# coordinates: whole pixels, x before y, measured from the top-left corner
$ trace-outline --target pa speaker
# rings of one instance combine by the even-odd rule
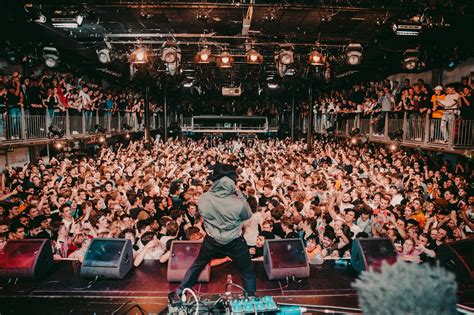
[[[441,245],[437,250],[436,254],[437,260],[439,260],[442,266],[455,273],[457,281],[462,282],[469,282],[474,281],[474,239],[468,239],[460,241]]]
[[[94,278],[96,277],[108,279],[122,279],[131,269],[133,265],[133,257],[132,244],[130,240],[122,239],[94,238],[90,244],[86,252],[81,269],[81,276],[85,278]]]
[[[274,240],[266,240],[264,247],[264,268],[269,279],[271,280],[280,279],[284,279],[289,276],[293,276],[297,278],[309,278],[310,270],[306,253],[303,243],[301,239],[276,239]]]
[[[195,260],[198,256],[201,246],[202,242],[194,241],[173,241],[171,247],[171,253],[170,258],[168,264],[167,274],[167,278],[169,282],[179,282],[183,280],[185,274],[189,268],[193,264]],[[210,282],[210,266],[208,263],[199,275],[198,282]]]
[[[0,278],[37,278],[46,274],[53,265],[53,255],[50,240],[46,239],[29,239],[25,240],[9,240],[6,244],[2,251],[0,251]]]
[[[390,239],[355,239],[352,244],[351,257],[351,266],[358,272],[366,271],[370,268],[379,271],[382,264],[385,260],[389,264],[395,263],[397,259],[397,252]]]

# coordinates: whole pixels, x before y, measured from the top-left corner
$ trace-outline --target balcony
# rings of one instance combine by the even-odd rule
[[[97,136],[98,134],[111,135],[121,134],[129,132],[135,132],[143,130],[143,122],[139,123],[137,117],[129,113],[119,112],[112,113],[95,111],[93,112],[80,112],[67,110],[63,112],[51,114],[47,111],[42,115],[27,115],[22,111],[20,116],[12,116],[6,115],[0,122],[0,147],[27,146],[45,144],[53,142],[61,138],[62,141],[86,140]],[[150,130],[161,129],[164,125],[164,118],[162,114],[156,113],[151,113],[150,120]]]
[[[441,151],[449,153],[465,154],[474,149],[474,121],[461,119],[452,117],[452,121],[431,118],[428,114],[411,113],[406,112],[402,113],[392,113],[384,114],[378,113],[368,116],[359,113],[329,114],[323,114],[319,113],[315,114],[314,124],[315,132],[322,134],[327,134],[332,131],[336,135],[346,137],[354,137],[365,138],[370,141],[391,144],[397,144],[410,147],[418,147],[423,149]],[[353,131],[358,131],[356,136]]]

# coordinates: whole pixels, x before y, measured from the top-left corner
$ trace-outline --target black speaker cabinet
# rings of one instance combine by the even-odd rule
[[[29,239],[25,240],[9,240],[1,252],[0,250],[0,278],[37,278],[46,274],[53,265],[53,255],[50,240],[46,239]]]
[[[199,253],[202,242],[196,241],[173,241],[171,247],[171,253],[170,258],[168,264],[167,274],[167,278],[169,282],[178,282],[182,281],[186,272],[193,263],[197,257]],[[202,271],[198,279],[198,282],[210,282],[210,265],[208,264]]]
[[[85,278],[95,278],[97,275],[99,278],[114,279],[121,279],[130,271],[133,266],[133,257],[132,244],[130,240],[122,239],[94,238],[90,244],[86,252],[81,269],[81,276]]]
[[[447,269],[455,273],[457,281],[466,283],[474,281],[474,240],[470,239],[464,240],[441,245],[437,251],[437,260],[441,262],[439,263]]]
[[[397,252],[390,239],[355,239],[352,246],[351,255],[351,264],[357,272],[366,271],[370,268],[372,268],[379,271],[383,261],[385,261],[389,264],[395,263],[397,259]]]
[[[268,277],[270,280],[283,279],[289,276],[293,276],[296,278],[309,278],[310,270],[306,253],[303,243],[301,239],[276,239],[274,240],[266,240],[264,247],[264,268]]]

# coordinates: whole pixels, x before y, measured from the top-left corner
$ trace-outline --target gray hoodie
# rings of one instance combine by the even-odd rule
[[[204,219],[204,227],[207,233],[219,243],[225,245],[241,235],[243,222],[251,217],[252,213],[249,205],[241,193],[236,191],[236,186],[233,180],[225,176],[214,182],[213,183],[210,190],[202,195],[198,202],[199,213]]]

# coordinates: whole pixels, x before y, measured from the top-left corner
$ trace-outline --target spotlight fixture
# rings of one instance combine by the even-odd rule
[[[285,65],[289,65],[293,63],[294,61],[294,54],[292,50],[286,48],[282,48],[278,53],[277,58],[277,62],[280,64]]]
[[[46,23],[47,19],[45,15],[41,13],[39,13],[37,17],[34,21],[35,22],[39,24],[43,24]]]
[[[105,137],[104,136],[100,136],[98,139],[99,143],[105,143]]]
[[[44,47],[43,50],[43,56],[44,64],[49,68],[53,68],[58,66],[59,62],[59,54],[56,48],[52,47]]]
[[[106,48],[103,49],[99,50],[97,50],[97,54],[99,62],[103,64],[111,63],[110,50]]]
[[[179,67],[181,59],[181,50],[177,45],[177,44],[173,42],[169,42],[164,44],[164,47],[162,51],[161,60],[166,64],[167,72],[171,75],[175,75]]]
[[[275,61],[277,70],[280,77],[284,77],[287,73],[289,69],[289,65],[293,64],[294,62],[294,53],[292,49],[292,46],[288,45],[284,46],[281,46],[279,51],[275,54]]]
[[[233,65],[234,59],[232,55],[227,51],[223,51],[221,54],[216,57],[216,62],[218,67],[223,68],[231,68]]]
[[[211,62],[212,52],[206,47],[204,48],[196,54],[195,58],[195,62],[201,64],[207,64]]]
[[[145,48],[141,47],[131,53],[130,58],[130,62],[133,64],[144,64],[148,62],[148,52]]]
[[[309,61],[311,65],[318,66],[324,66],[326,63],[326,58],[323,54],[316,50],[314,50],[310,53],[309,57]]]
[[[126,140],[130,139],[130,134],[127,132],[125,135],[125,139],[128,139]]]
[[[362,55],[362,48],[361,44],[356,43],[352,43],[347,46],[346,51],[346,63],[350,65],[358,65],[361,63]]]
[[[458,53],[457,50],[458,50],[457,47],[455,47],[452,52],[450,56],[447,59],[446,68],[449,72],[450,71],[456,68],[459,63]]]
[[[57,150],[61,150],[64,146],[61,142],[57,142],[55,143],[54,144],[54,148]]]
[[[423,27],[421,23],[419,21],[407,20],[401,20],[403,21],[398,21],[393,23],[392,25],[392,29],[396,35],[401,36],[418,36],[421,32]]]
[[[408,49],[404,52],[403,57],[403,68],[410,71],[416,69],[419,64],[419,50],[417,49]]]
[[[56,137],[61,138],[64,136],[65,132],[64,130],[56,126],[52,125],[48,128],[49,133],[49,137],[52,138]]]
[[[107,129],[98,124],[96,124],[95,127],[95,132],[98,133],[104,133],[108,130]]]
[[[389,150],[392,152],[393,152],[397,151],[398,147],[398,145],[396,144],[392,144],[389,146]]]
[[[357,144],[358,141],[356,137],[352,137],[350,143],[354,145]]]
[[[81,27],[85,19],[85,15],[78,10],[72,10],[74,11],[66,10],[55,10],[51,18],[52,26],[56,28],[76,28]]]
[[[258,51],[254,49],[251,49],[247,51],[247,57],[246,55],[247,64],[261,64],[263,61],[263,57]]]

